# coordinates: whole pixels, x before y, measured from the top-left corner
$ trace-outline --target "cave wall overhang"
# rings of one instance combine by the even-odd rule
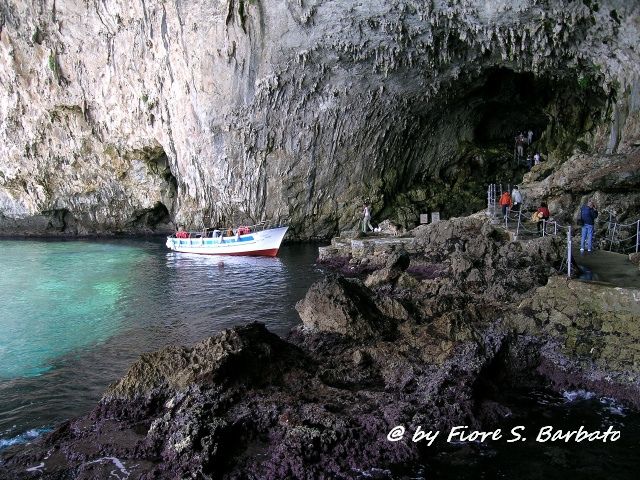
[[[498,69],[574,89],[603,100],[595,109],[578,110],[594,123],[580,133],[596,149],[619,151],[638,139],[634,121],[638,114],[638,3],[612,0],[596,2],[532,1],[398,2],[258,1],[229,0],[214,2],[153,1],[135,5],[111,0],[96,6],[61,0],[39,4],[9,2],[2,7],[0,82],[6,87],[0,95],[3,115],[0,131],[0,204],[3,214],[17,218],[61,208],[109,228],[123,228],[142,211],[162,202],[175,220],[197,228],[224,219],[291,218],[294,234],[302,238],[325,237],[357,222],[360,202],[369,197],[380,212],[401,208],[399,196],[411,204],[430,192],[413,187],[456,175],[456,165],[467,143],[479,137],[477,116],[488,116],[472,92]],[[167,157],[167,172],[156,174],[139,154],[159,146]]]

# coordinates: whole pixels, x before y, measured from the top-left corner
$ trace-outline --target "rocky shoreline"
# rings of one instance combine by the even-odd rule
[[[561,261],[562,245],[553,236],[514,243],[483,217],[467,217],[416,228],[401,248],[392,239],[375,255],[352,256],[349,266],[359,273],[348,278],[335,272],[313,285],[296,307],[303,323],[282,340],[257,322],[225,331],[190,347],[171,347],[141,356],[124,377],[109,388],[91,414],[66,422],[35,443],[6,450],[0,457],[0,478],[108,478],[115,467],[127,478],[214,478],[237,479],[387,478],[431,454],[419,443],[387,441],[387,433],[397,425],[443,429],[459,425],[485,429],[498,427],[510,411],[502,401],[503,393],[514,388],[538,386],[551,389],[584,388],[616,399],[633,408],[640,407],[639,291],[578,282],[556,275],[554,268]]]

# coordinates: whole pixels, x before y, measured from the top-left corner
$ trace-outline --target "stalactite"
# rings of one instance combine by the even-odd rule
[[[9,86],[1,99],[8,107],[9,118],[24,119],[23,125],[0,132],[0,153],[25,150],[24,145],[37,144],[23,160],[24,171],[35,167],[60,172],[59,185],[66,185],[64,163],[56,159],[80,155],[73,140],[56,138],[43,113],[50,104],[81,105],[90,131],[77,128],[70,136],[91,135],[92,151],[84,156],[106,193],[112,180],[101,168],[102,143],[117,145],[121,153],[160,141],[182,192],[171,214],[187,222],[198,217],[198,210],[214,205],[229,215],[235,209],[253,215],[264,205],[266,215],[287,209],[301,222],[308,208],[320,215],[349,218],[345,211],[327,211],[321,204],[368,193],[350,175],[360,175],[374,164],[427,177],[456,159],[456,144],[446,126],[431,137],[419,130],[438,127],[434,118],[442,118],[489,69],[502,66],[548,78],[558,75],[575,78],[597,65],[603,67],[596,86],[605,92],[624,91],[638,79],[637,54],[630,48],[634,43],[605,11],[594,12],[580,2],[568,5],[558,0],[520,4],[488,1],[424,2],[412,0],[372,3],[368,9],[357,8],[351,1],[334,2],[287,0],[285,4],[264,0],[258,6],[246,0],[229,0],[207,16],[174,5],[134,6],[128,12],[106,0],[99,9],[89,8],[84,22],[110,38],[106,70],[101,52],[60,5],[56,17],[65,27],[58,31],[47,14],[30,11],[31,6],[13,6],[41,30],[42,45],[32,41],[33,29],[21,30],[10,24],[2,28],[15,44],[12,56],[23,59],[24,71],[16,72],[18,61],[0,67],[0,74]],[[64,70],[73,79],[63,91],[52,93],[45,80],[46,62],[41,49],[57,47]],[[159,197],[162,186],[147,178],[150,187],[122,186],[122,205],[137,205]],[[289,198],[283,192],[296,190],[286,177],[301,181],[314,161],[319,161],[311,199]],[[60,202],[71,211],[75,208],[73,191],[61,187],[38,197],[49,203]],[[44,94],[35,102],[29,102],[20,79],[27,78]],[[389,198],[406,186],[380,183]],[[7,178],[21,178],[11,166],[0,165]],[[38,181],[24,177],[29,192],[37,191]],[[31,193],[16,200],[32,206]],[[637,35],[637,26],[627,22],[625,28]],[[452,117],[450,128],[462,128]],[[131,50],[131,57],[115,54]],[[186,52],[180,44],[194,45]]]

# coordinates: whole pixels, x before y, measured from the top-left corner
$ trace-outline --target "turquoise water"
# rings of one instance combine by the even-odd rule
[[[0,388],[0,449],[28,443],[67,419],[90,412],[107,386],[121,377],[141,353],[176,344],[189,345],[232,326],[258,320],[282,336],[299,321],[294,305],[321,274],[314,265],[318,249],[312,245],[292,245],[283,247],[278,258],[226,257],[201,256],[168,252],[161,239],[146,241],[0,241]],[[436,452],[408,478],[476,479],[481,478],[636,478],[635,456],[640,440],[640,415],[609,401],[585,392],[567,392],[565,397],[525,391],[500,399],[513,413],[496,426],[508,428],[510,423],[526,425],[529,430],[546,424],[566,429],[584,425],[594,429],[614,425],[623,431],[623,441],[615,445],[556,444],[544,446],[530,442],[519,444],[463,444]]]
[[[53,360],[72,351],[103,342],[114,334],[121,326],[122,316],[117,307],[124,291],[131,288],[132,272],[148,253],[141,249],[129,246],[83,242],[41,242],[3,241],[2,246],[3,258],[1,262],[0,291],[0,332],[0,379],[39,375],[51,369]]]
[[[308,287],[320,274],[314,264],[318,249],[312,245],[283,246],[277,258],[201,256],[171,252],[164,246],[164,238],[145,240],[81,241],[44,241],[0,240],[0,377],[0,449],[29,441],[63,421],[89,412],[108,385],[121,377],[140,354],[170,345],[190,345],[224,329],[254,321],[262,321],[272,331],[284,336],[299,320],[293,305],[303,297]]]

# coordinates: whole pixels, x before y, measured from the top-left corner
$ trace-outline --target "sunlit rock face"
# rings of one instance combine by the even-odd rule
[[[515,130],[534,126],[550,156],[567,157],[576,145],[601,153],[627,151],[639,140],[640,5],[625,0],[585,1],[512,1],[500,0],[422,1],[230,0],[196,1],[161,0],[82,2],[73,0],[9,1],[0,5],[0,225],[3,233],[70,233],[164,231],[181,222],[190,227],[273,218],[290,219],[294,238],[325,237],[356,224],[363,199],[371,200],[375,221],[387,217],[410,224],[419,212],[437,208],[451,215],[481,207],[485,181],[501,172],[500,159],[485,146],[500,143],[511,149]]]

